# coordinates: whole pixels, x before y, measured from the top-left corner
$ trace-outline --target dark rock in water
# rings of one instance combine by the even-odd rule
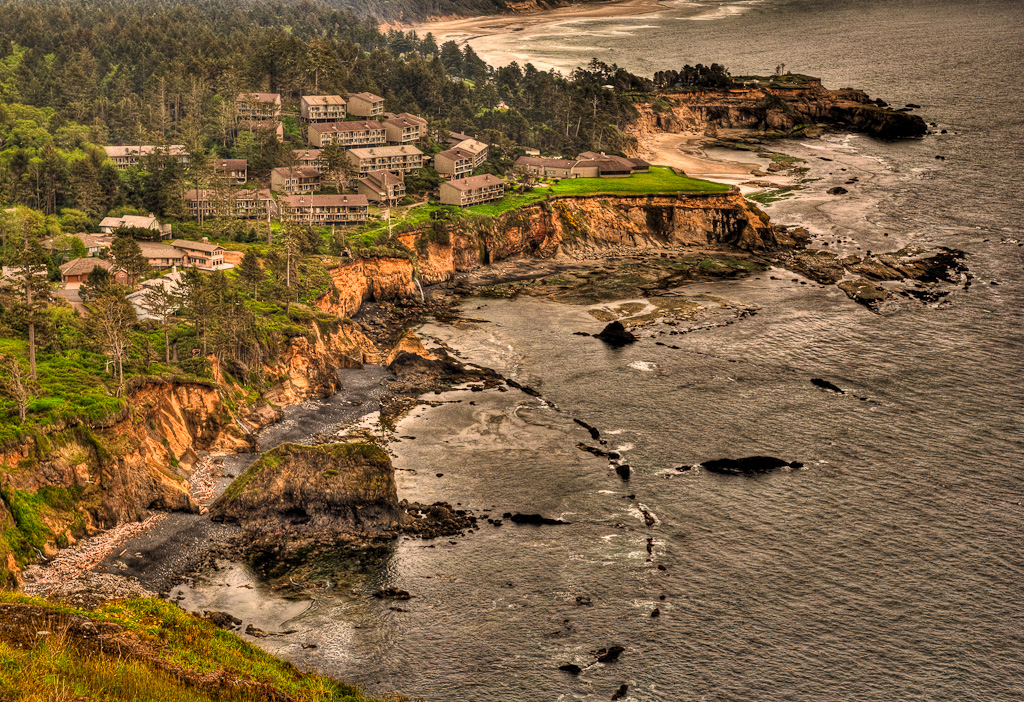
[[[625,697],[628,693],[628,684],[622,684],[615,693],[611,697],[612,702],[615,702]]]
[[[589,337],[592,336],[590,333],[582,332],[574,332],[573,335]]]
[[[590,597],[581,595],[575,598],[576,604],[582,606],[592,606],[592,601]]]
[[[505,378],[505,383],[509,386],[518,389],[527,394],[536,397],[541,397],[541,393],[538,391],[528,386],[519,383],[513,380]]]
[[[570,674],[577,675],[582,671],[581,667],[575,664],[567,663],[559,666],[559,670],[570,673]]]
[[[230,630],[242,625],[242,620],[235,617],[225,612],[217,611],[203,611],[203,617],[208,620],[216,626],[221,628]]]
[[[753,456],[737,459],[717,459],[705,462],[700,465],[705,469],[711,472],[729,475],[746,475],[766,473],[785,467],[802,468],[802,463],[791,463],[778,458],[766,456]]]
[[[593,440],[597,441],[601,440],[600,433],[596,428],[589,424],[581,420],[574,418],[574,422],[585,429],[589,432]]]
[[[675,466],[675,470],[680,472],[684,472],[688,471],[692,469],[692,466],[686,465]]]
[[[821,378],[812,378],[811,383],[817,387],[840,394],[845,394],[845,391],[832,383]]]
[[[512,522],[518,524],[543,525],[561,525],[570,523],[559,519],[546,518],[538,514],[529,514],[515,513],[510,516]]]
[[[832,188],[829,188],[826,192],[830,195],[841,195],[846,194],[850,191],[840,186],[836,186]]]
[[[245,629],[245,633],[256,638],[265,638],[270,635],[266,631],[259,629],[255,627],[250,623]]]
[[[609,324],[598,334],[594,335],[597,338],[614,347],[619,347],[633,343],[638,339],[631,333],[619,322],[616,321]]]
[[[384,588],[373,593],[373,597],[380,599],[409,600],[413,596],[408,592],[400,589],[392,588]]]
[[[907,103],[904,107],[911,109],[920,109],[921,106],[917,104],[911,103]]]
[[[627,464],[615,465],[615,470],[618,475],[622,480],[627,481],[630,479],[631,471],[631,467]]]
[[[651,613],[651,618],[656,618],[660,617],[661,613],[659,608],[655,608]]]
[[[607,648],[598,650],[594,652],[598,662],[605,663],[617,660],[625,650],[622,646],[615,645]]]

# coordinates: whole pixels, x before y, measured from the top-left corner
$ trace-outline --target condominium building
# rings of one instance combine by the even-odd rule
[[[321,149],[329,143],[338,143],[346,148],[358,148],[384,145],[386,141],[385,129],[382,123],[378,121],[353,121],[349,122],[311,123],[307,130],[307,139],[309,146]]]
[[[490,174],[485,174],[443,182],[440,186],[440,200],[442,204],[459,206],[463,207],[503,198],[506,180]]]
[[[320,95],[316,96],[302,96],[300,100],[300,117],[302,121],[307,123],[320,122],[337,122],[345,120],[347,116],[347,101],[338,95]]]
[[[352,115],[366,117],[374,117],[383,115],[384,111],[384,100],[382,97],[366,92],[351,94],[348,99],[348,112]]]
[[[368,200],[364,194],[349,195],[293,195],[279,198],[282,219],[314,225],[345,224],[355,224],[366,222],[368,218]]]
[[[348,150],[347,157],[356,168],[361,176],[371,172],[383,170],[406,173],[423,166],[423,153],[414,146],[406,145],[368,148],[359,148]]]
[[[189,155],[184,145],[169,145],[165,146],[147,145],[121,145],[119,146],[105,146],[104,149],[108,157],[119,170],[125,170],[131,167],[139,166],[143,157],[155,154],[173,157],[179,164],[189,164]]]
[[[435,154],[433,164],[436,171],[441,175],[449,179],[466,177],[475,170],[475,154],[456,147]]]
[[[357,184],[357,189],[359,193],[366,196],[369,201],[390,205],[396,204],[405,197],[406,191],[404,180],[401,174],[388,171],[374,171],[359,180]]]
[[[280,94],[272,93],[240,93],[236,98],[235,104],[237,120],[253,120],[257,121],[270,120],[277,120],[280,116],[282,103]]]
[[[220,159],[213,162],[215,171],[222,174],[230,180],[233,184],[242,185],[247,182],[247,159]]]
[[[402,113],[395,115],[388,115],[384,121],[387,141],[390,144],[400,144],[413,143],[425,137],[428,123],[426,119],[409,113]]]
[[[321,173],[316,168],[305,166],[295,168],[279,167],[271,170],[271,190],[291,194],[312,192],[321,188]]]

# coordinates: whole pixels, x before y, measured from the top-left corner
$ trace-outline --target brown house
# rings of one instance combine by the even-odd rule
[[[186,266],[192,266],[202,270],[212,271],[224,267],[224,248],[218,245],[210,243],[205,236],[202,241],[174,240],[171,245],[184,253],[182,264]]]
[[[338,143],[347,148],[357,148],[377,146],[383,146],[386,141],[385,129],[382,123],[377,121],[353,121],[349,122],[317,123],[310,124],[307,131],[307,140],[309,145],[314,148],[321,148],[331,143]]]
[[[111,262],[98,258],[91,257],[87,258],[78,258],[67,262],[60,267],[62,282],[69,287],[78,287],[87,280],[89,274],[96,268],[101,268],[108,271],[116,282],[127,285],[129,280],[126,272],[120,269],[115,269]]]
[[[463,207],[503,198],[506,180],[490,174],[479,175],[440,183],[440,200],[442,204],[459,206]]]
[[[143,255],[153,268],[169,268],[175,266],[179,266],[184,264],[185,254],[182,250],[166,244],[140,241],[138,243]]]
[[[312,225],[355,224],[366,222],[368,218],[368,201],[366,195],[358,194],[356,195],[296,195],[281,197],[279,201],[282,218],[288,221],[307,223]]]

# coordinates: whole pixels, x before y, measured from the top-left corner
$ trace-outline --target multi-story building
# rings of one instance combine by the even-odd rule
[[[349,122],[313,123],[308,126],[307,133],[307,140],[310,147],[321,148],[331,143],[338,143],[345,148],[359,148],[377,146],[383,146],[386,141],[386,134],[383,124],[378,121],[353,121]]]
[[[154,268],[169,268],[178,265],[183,265],[186,255],[184,251],[171,245],[153,242],[138,241],[138,244],[141,250],[142,254],[147,260],[150,266]]]
[[[240,218],[266,218],[269,214],[276,215],[278,210],[276,202],[270,190],[264,189],[260,190],[252,189],[250,190],[240,190],[235,193],[235,215]]]
[[[440,186],[440,200],[442,204],[459,206],[463,207],[503,198],[506,180],[490,174],[485,174],[443,182]]]
[[[277,208],[272,193],[268,190],[243,190],[223,192],[202,189],[198,190],[192,189],[184,192],[184,201],[189,215],[195,218],[222,217],[255,218],[265,218],[269,207],[271,214],[276,214]]]
[[[361,175],[380,170],[395,171],[406,173],[423,166],[423,154],[417,147],[407,145],[352,149],[347,152],[347,157]]]
[[[376,95],[366,92],[351,94],[348,99],[348,112],[352,115],[364,117],[375,117],[383,115],[384,111],[384,99]]]
[[[216,172],[224,175],[232,184],[239,185],[244,185],[247,181],[247,159],[218,159],[213,162],[214,168]]]
[[[271,169],[271,189],[280,192],[285,192],[289,194],[313,192],[321,188],[321,173],[315,168],[307,166],[293,168],[282,167]]]
[[[368,218],[368,200],[364,194],[348,195],[296,195],[281,197],[279,201],[282,219],[290,221],[322,226],[333,224],[356,224],[366,222]]]
[[[206,270],[210,271],[224,268],[224,249],[219,245],[210,243],[207,237],[203,237],[202,241],[174,240],[171,245],[185,254],[181,265],[195,267],[201,270]]]
[[[531,174],[543,177],[560,179],[578,177],[574,170],[579,162],[574,160],[523,156],[516,160],[515,167],[524,169]]]
[[[325,122],[339,122],[345,120],[347,116],[347,101],[338,95],[319,95],[317,96],[302,96],[300,100],[300,118],[304,123]]]
[[[366,196],[369,201],[390,205],[395,205],[405,197],[406,191],[403,175],[387,171],[374,171],[359,180],[357,184],[357,189],[359,193]]]
[[[475,155],[468,151],[456,147],[435,154],[433,165],[439,174],[449,179],[466,177],[475,170]]]
[[[400,144],[413,143],[425,137],[428,123],[426,119],[409,113],[402,113],[395,115],[388,115],[384,121],[386,137],[388,144]]]
[[[322,173],[326,170],[326,164],[321,160],[322,149],[315,148],[313,149],[297,150],[293,151],[293,155],[298,165],[304,167],[311,167],[316,169]]]
[[[154,154],[166,155],[174,158],[178,163],[185,164],[189,163],[189,155],[184,145],[157,146],[153,145],[123,145],[119,146],[105,146],[104,149],[109,159],[113,161],[118,170],[125,170],[139,165],[142,157]]]
[[[277,120],[280,116],[282,103],[280,94],[272,93],[240,93],[235,100],[236,116],[238,120],[249,120],[258,121]]]
[[[458,143],[455,147],[473,154],[474,160],[474,169],[479,168],[487,159],[489,152],[489,147],[482,142],[471,138]]]

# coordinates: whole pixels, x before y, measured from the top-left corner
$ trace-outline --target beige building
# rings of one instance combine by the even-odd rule
[[[305,223],[313,225],[347,224],[356,224],[366,222],[368,218],[368,200],[364,194],[344,195],[295,195],[279,198],[282,220]]]
[[[322,149],[315,148],[313,149],[297,150],[293,151],[293,155],[299,166],[315,168],[322,173],[326,170],[326,164],[321,160]]]
[[[195,267],[201,270],[210,271],[232,267],[224,264],[224,249],[219,245],[210,243],[207,237],[203,237],[202,241],[174,240],[170,245],[184,253],[182,265]]]
[[[240,93],[236,98],[235,104],[237,120],[252,120],[256,121],[277,120],[280,116],[282,103],[280,94],[272,93]]]
[[[347,152],[347,156],[350,161],[358,170],[360,176],[374,171],[385,170],[406,173],[423,166],[423,154],[418,148],[408,145],[399,146],[392,146],[352,149]]]
[[[295,168],[279,167],[271,170],[271,190],[291,194],[312,192],[321,188],[321,173],[315,168],[305,166]]]
[[[574,170],[579,162],[572,160],[523,156],[516,160],[515,167],[524,169],[530,173],[541,177],[561,179],[579,177]]]
[[[474,159],[474,169],[478,168],[487,160],[489,153],[489,147],[485,144],[475,139],[467,139],[457,144],[455,148],[471,153]]]
[[[348,99],[348,111],[351,115],[365,117],[375,117],[383,115],[384,111],[384,100],[382,97],[366,92],[351,94]]]
[[[386,135],[383,123],[376,121],[353,121],[349,122],[319,123],[310,124],[307,131],[307,139],[309,146],[321,149],[329,143],[338,143],[346,148],[358,148],[378,146],[383,146],[386,141]]]
[[[121,227],[126,227],[148,229],[160,232],[161,238],[169,237],[171,233],[171,226],[168,224],[163,224],[155,217],[151,215],[147,216],[125,215],[120,217],[106,217],[101,220],[99,227],[101,233],[109,234]]]
[[[388,144],[400,144],[413,143],[425,137],[428,123],[426,119],[409,113],[402,113],[395,115],[389,115],[384,121],[386,137]]]
[[[247,181],[247,159],[220,159],[213,162],[215,171],[224,175],[235,185],[244,185]]]
[[[204,219],[210,217],[266,218],[268,207],[272,214],[276,213],[276,205],[270,190],[240,190],[223,193],[211,190],[199,189],[192,189],[185,192],[184,201],[189,215],[198,219],[201,215]]]
[[[448,178],[461,178],[470,175],[475,169],[475,155],[467,151],[456,147],[438,153],[434,157],[434,168],[439,174]]]
[[[235,193],[235,213],[238,218],[267,218],[268,212],[272,215],[277,215],[277,204],[270,190],[266,189],[258,190],[253,189],[249,190],[240,190]]]
[[[317,96],[302,96],[300,100],[300,117],[302,121],[307,123],[318,122],[337,122],[345,120],[347,116],[347,101],[338,95],[321,95]]]
[[[152,242],[139,241],[138,244],[141,250],[142,254],[153,268],[168,268],[170,267],[184,265],[185,254],[182,250],[170,245]]]
[[[153,145],[123,145],[119,146],[105,146],[104,149],[109,159],[113,161],[118,170],[125,170],[131,167],[139,166],[141,158],[153,154],[158,154],[172,156],[179,163],[188,165],[190,158],[185,146],[180,145],[157,146]]]
[[[440,200],[442,204],[459,206],[463,207],[500,199],[504,196],[504,188],[506,180],[490,174],[467,177],[440,183]]]
[[[405,197],[406,191],[403,175],[387,171],[373,171],[357,182],[357,189],[359,193],[366,196],[369,201],[390,205],[395,205]]]

